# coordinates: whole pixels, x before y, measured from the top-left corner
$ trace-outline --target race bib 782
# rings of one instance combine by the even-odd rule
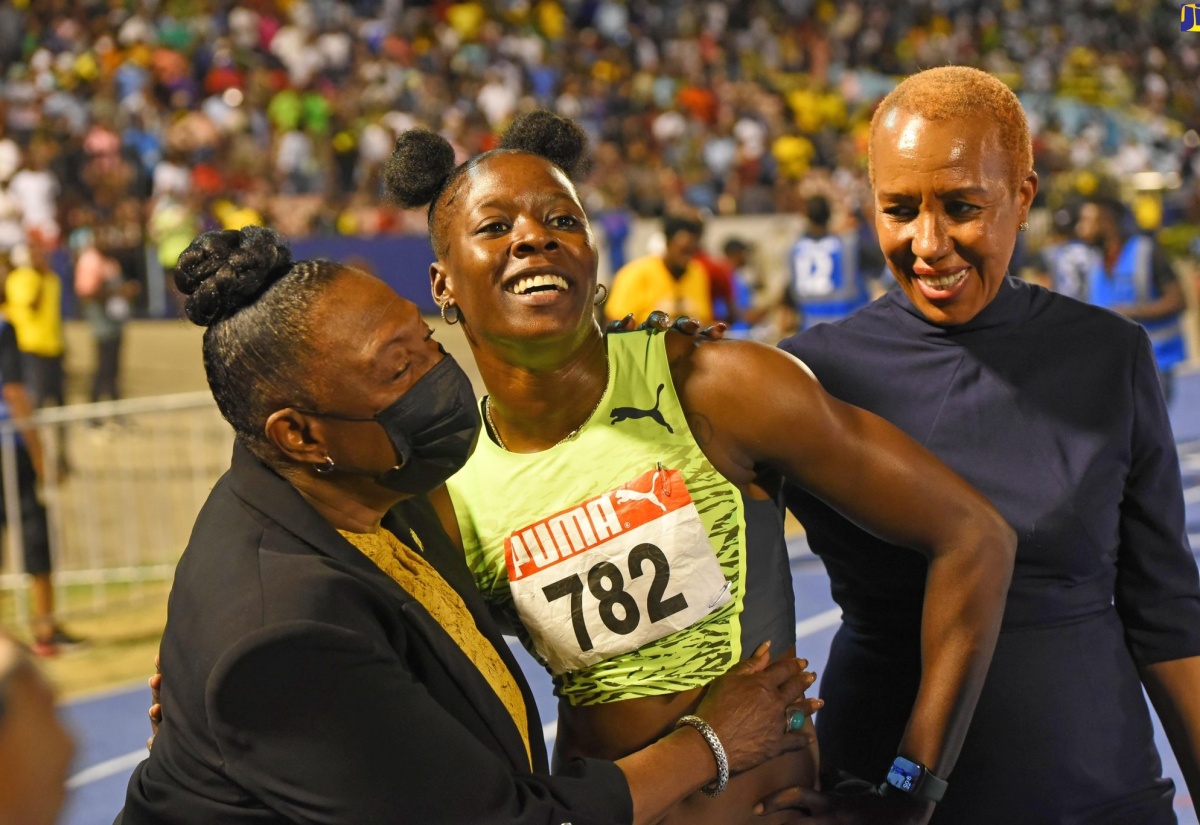
[[[522,623],[530,633],[535,649],[557,676],[639,648],[696,623],[730,599],[729,589],[696,507],[678,470],[659,469],[647,472],[622,486],[512,532],[506,540],[505,550],[511,593]]]

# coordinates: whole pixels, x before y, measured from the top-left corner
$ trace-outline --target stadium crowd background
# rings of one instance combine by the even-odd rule
[[[392,207],[381,199],[379,169],[398,133],[419,123],[442,131],[463,158],[489,147],[516,111],[548,107],[583,123],[593,139],[594,161],[580,193],[611,247],[637,254],[654,218],[683,213],[723,219],[763,251],[783,215],[798,229],[810,195],[829,196],[839,225],[869,229],[865,134],[873,108],[902,75],[934,65],[959,62],[992,71],[1016,89],[1029,115],[1041,187],[1027,250],[1030,261],[1063,208],[1088,195],[1120,196],[1177,262],[1196,264],[1200,251],[1200,36],[1178,31],[1179,3],[1165,0],[715,0],[497,0],[458,2],[399,0],[0,0],[0,280],[27,263],[50,260],[58,273],[68,314],[84,316],[104,302],[75,301],[80,259],[92,247],[117,261],[122,279],[143,286],[123,294],[143,316],[180,251],[201,231],[263,222],[294,238],[374,239],[425,233],[425,215]],[[71,693],[127,680],[148,670],[165,614],[165,588],[149,588],[147,611],[75,619],[91,647],[47,663],[55,682]],[[138,395],[204,387],[194,328],[147,323],[157,329],[126,362],[140,374]],[[95,451],[103,435],[116,451],[153,450],[158,442],[114,428],[70,436],[76,452]],[[58,473],[82,488],[87,472],[63,464]],[[732,231],[709,220],[708,248]],[[109,277],[92,266],[91,282]]]
[[[1106,187],[1129,200],[1145,229],[1166,228],[1159,240],[1176,256],[1192,253],[1200,217],[1200,40],[1177,31],[1178,3],[1093,0],[1050,2],[760,0],[629,2],[625,0],[505,0],[454,2],[387,0],[2,0],[0,15],[0,260],[29,243],[78,251],[93,240],[119,261],[127,279],[158,278],[197,231],[267,222],[294,238],[328,235],[365,237],[424,231],[424,217],[390,207],[380,199],[378,169],[399,131],[420,123],[443,131],[464,157],[489,147],[515,111],[542,105],[579,120],[594,137],[594,164],[583,188],[585,204],[614,241],[625,237],[630,218],[693,210],[719,215],[799,212],[808,194],[829,193],[843,219],[853,220],[868,197],[864,140],[871,110],[899,75],[942,63],[967,63],[995,72],[1017,90],[1031,118],[1042,205],[1050,210]]]

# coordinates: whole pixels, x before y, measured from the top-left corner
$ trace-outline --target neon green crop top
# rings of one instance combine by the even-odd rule
[[[663,335],[632,333],[608,337],[609,382],[597,410],[574,437],[543,452],[528,454],[509,453],[484,436],[466,466],[448,482],[470,567],[484,597],[513,613],[523,627],[522,641],[553,674],[558,693],[577,706],[679,692],[705,684],[728,670],[742,655],[740,625],[745,590],[746,528],[743,497],[735,486],[715,470],[693,438],[674,390]],[[791,601],[790,576],[786,577],[780,598]]]

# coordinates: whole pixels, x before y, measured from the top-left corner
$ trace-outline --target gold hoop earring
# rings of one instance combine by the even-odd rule
[[[608,296],[608,288],[603,284],[597,284],[595,297],[593,302],[595,306],[600,306],[605,302]]]
[[[1026,221],[1022,221],[1019,225],[1019,231],[1023,232],[1029,230],[1029,223]]]
[[[456,305],[451,304],[448,300],[439,304],[441,317],[444,322],[448,325],[454,325],[459,323],[461,319],[461,314]],[[452,321],[448,315],[448,311],[453,309],[455,314]]]

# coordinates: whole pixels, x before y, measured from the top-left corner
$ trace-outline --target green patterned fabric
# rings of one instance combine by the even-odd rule
[[[641,332],[608,336],[609,383],[598,409],[573,439],[535,454],[509,454],[484,434],[467,466],[448,482],[463,538],[467,560],[484,597],[513,613],[505,555],[505,541],[512,532],[620,486],[660,465],[681,472],[730,588],[731,600],[692,626],[644,646],[556,678],[557,692],[575,705],[587,705],[684,691],[705,684],[725,672],[742,657],[740,620],[745,589],[745,518],[741,493],[714,468],[695,441],[675,393],[666,354],[664,335]],[[527,633],[521,639],[536,657]]]

